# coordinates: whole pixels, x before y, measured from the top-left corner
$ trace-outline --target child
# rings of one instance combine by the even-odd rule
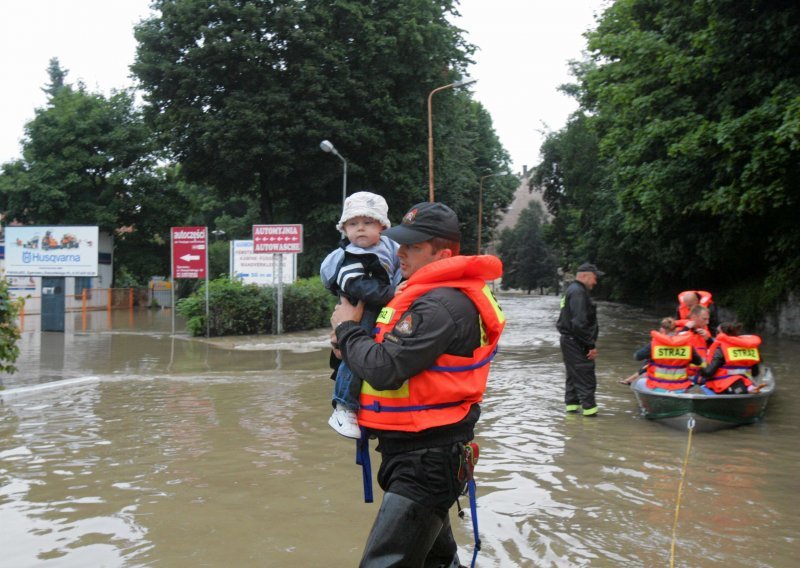
[[[660,325],[659,332],[665,335],[671,336],[677,333],[675,320],[670,317],[666,317],[661,320]],[[646,360],[650,357],[651,344],[649,343],[639,349],[634,353],[634,357],[637,361]],[[632,384],[638,377],[643,375],[646,371],[647,365],[645,365],[636,372],[624,379],[619,380],[619,383],[624,384]]]
[[[388,216],[388,205],[383,197],[369,192],[357,192],[347,198],[337,228],[345,237],[338,248],[329,254],[321,264],[320,273],[324,287],[354,303],[361,299],[366,304],[360,325],[372,333],[378,313],[391,299],[402,276],[398,268],[397,251],[399,245],[387,237],[380,236],[381,231],[391,226]],[[333,399],[334,410],[328,422],[331,427],[343,436],[359,439],[360,431],[357,421],[358,400],[362,382],[341,362],[338,367]]]

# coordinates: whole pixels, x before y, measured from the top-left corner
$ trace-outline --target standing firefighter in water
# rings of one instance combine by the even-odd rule
[[[596,342],[599,330],[597,321],[596,306],[590,296],[590,292],[597,283],[598,277],[604,275],[594,264],[584,263],[578,267],[575,281],[568,286],[561,301],[561,311],[556,325],[560,335],[560,344],[566,369],[566,380],[565,397],[566,411],[572,413],[582,410],[583,416],[592,416],[597,414],[598,410],[595,399],[596,382],[595,367],[595,360],[597,356]]]
[[[376,436],[382,458],[377,480],[385,494],[361,559],[362,568],[395,567],[460,566],[448,512],[468,482],[463,475],[475,446],[471,445],[489,370],[506,319],[485,282],[502,276],[502,265],[495,256],[459,256],[460,231],[457,217],[449,207],[439,203],[419,203],[404,216],[401,224],[382,233],[400,244],[398,254],[402,276],[407,279],[377,319],[377,336],[373,338],[357,324],[359,307],[343,301],[330,318],[344,362],[363,380],[358,421],[368,436]]]

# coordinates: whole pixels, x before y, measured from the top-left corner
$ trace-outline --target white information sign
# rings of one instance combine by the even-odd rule
[[[93,277],[98,275],[98,226],[38,226],[18,227],[8,226],[5,230],[6,237],[5,250],[5,272],[10,276],[36,276]]]
[[[280,257],[283,263],[282,275],[284,284],[291,284],[297,280],[297,254],[285,254],[253,253],[253,240],[236,240],[231,242],[230,271],[232,278],[239,279],[246,284],[255,284],[261,286],[272,286],[277,284],[278,272],[278,258]]]

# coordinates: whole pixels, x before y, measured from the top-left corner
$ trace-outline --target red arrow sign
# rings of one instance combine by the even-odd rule
[[[173,278],[198,278],[202,279],[206,277],[207,231],[207,227],[172,227],[171,231],[173,263]]]

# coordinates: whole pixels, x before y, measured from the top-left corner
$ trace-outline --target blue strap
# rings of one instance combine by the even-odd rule
[[[367,410],[375,412],[403,412],[441,409],[458,406],[464,403],[464,401],[460,401],[427,405],[403,406],[397,407],[381,405],[378,401],[374,401],[370,404],[361,406],[361,408]]]
[[[479,536],[477,511],[476,490],[476,484],[473,477],[467,483],[469,495],[470,507],[472,519],[473,531],[475,544],[475,548],[472,559],[471,566],[473,568],[475,567],[477,555],[481,548],[481,541]]]
[[[458,366],[438,366],[436,365],[429,367],[429,370],[448,372],[456,372],[467,371],[479,368],[488,364],[491,362],[497,353],[498,348],[497,345],[489,356],[482,360],[470,365]]]
[[[365,503],[373,503],[373,497],[371,467],[368,436],[364,427],[361,427],[361,437],[356,442],[356,464],[362,466],[362,474],[364,493],[364,499]]]

